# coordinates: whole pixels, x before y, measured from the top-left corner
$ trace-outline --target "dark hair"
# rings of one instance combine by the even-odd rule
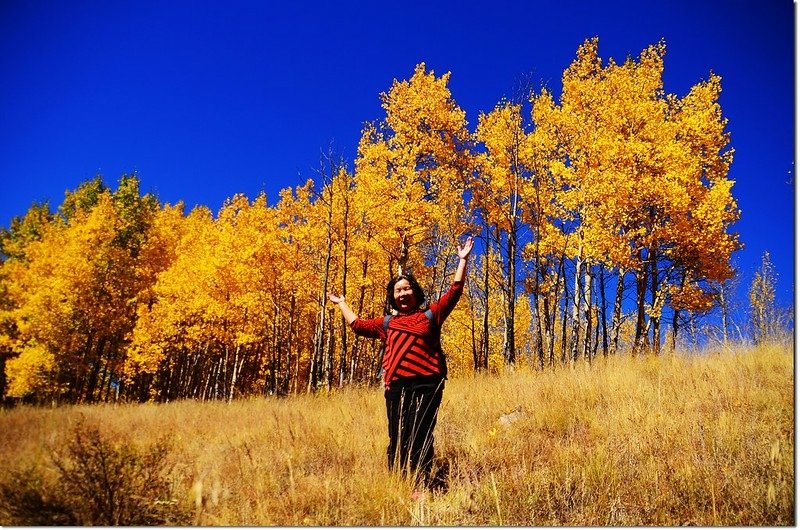
[[[387,285],[386,312],[388,315],[393,310],[399,310],[394,297],[394,290],[396,283],[404,279],[408,281],[410,285],[419,308],[425,305],[425,295],[423,290],[413,275],[409,273],[407,274],[401,274],[391,279]]]

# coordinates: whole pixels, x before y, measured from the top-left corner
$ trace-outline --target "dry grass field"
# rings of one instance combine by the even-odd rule
[[[331,395],[242,400],[231,403],[180,402],[164,404],[63,407],[51,410],[22,407],[0,411],[0,524],[265,525],[297,526],[314,525],[581,525],[688,525],[795,525],[794,470],[794,363],[791,347],[765,347],[721,353],[634,358],[622,356],[541,372],[518,371],[497,375],[480,375],[448,381],[436,432],[436,465],[447,478],[447,489],[412,499],[412,484],[385,470],[386,424],[382,391],[376,387],[344,390]]]

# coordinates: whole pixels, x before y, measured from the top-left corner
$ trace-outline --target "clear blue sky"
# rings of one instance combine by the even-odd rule
[[[3,0],[0,4],[0,223],[6,227],[35,201],[49,200],[53,208],[61,203],[65,191],[100,172],[112,188],[121,174],[137,171],[145,192],[154,192],[162,202],[206,205],[216,212],[225,199],[240,191],[252,198],[264,190],[273,205],[280,189],[298,184],[313,176],[321,153],[331,145],[352,165],[362,123],[384,117],[378,97],[396,79],[407,79],[422,60],[439,75],[451,71],[450,89],[474,128],[479,112],[489,110],[526,78],[559,94],[561,75],[586,37],[600,36],[600,56],[621,61],[664,37],[667,47],[664,78],[666,91],[681,96],[713,70],[724,80],[721,102],[736,153],[730,175],[742,215],[735,227],[746,247],[733,258],[742,272],[743,295],[764,250],[770,250],[779,276],[779,303],[792,304],[794,284],[794,4],[787,0],[561,1],[476,2],[228,1]]]

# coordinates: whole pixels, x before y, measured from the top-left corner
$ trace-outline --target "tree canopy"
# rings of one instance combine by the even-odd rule
[[[454,270],[457,239],[468,231],[481,237],[464,298],[445,324],[443,339],[453,375],[525,362],[540,368],[621,350],[658,352],[667,337],[660,324],[671,316],[673,340],[684,315],[708,311],[715,299],[715,287],[732,277],[731,255],[742,246],[732,228],[739,215],[728,175],[733,155],[719,99],[722,79],[713,73],[680,97],[663,91],[665,44],[660,41],[620,64],[600,60],[597,38],[585,41],[564,73],[560,96],[544,89],[481,114],[473,132],[448,86],[451,73],[437,75],[419,63],[408,80],[396,81],[380,98],[386,116],[364,126],[351,172],[343,161],[328,160],[318,178],[282,191],[277,205],[235,194],[215,213],[203,205],[185,213],[183,205],[162,204],[152,195],[140,193],[137,175],[123,175],[112,191],[97,177],[68,192],[55,213],[47,204],[35,204],[0,235],[0,352],[5,375],[4,396],[41,401],[91,402],[113,400],[231,399],[244,395],[290,393],[374,381],[381,345],[354,336],[325,302],[326,289],[346,293],[356,313],[366,317],[384,314],[386,281],[396,272],[412,270],[432,299],[446,289]],[[635,304],[623,304],[624,293],[633,289]],[[767,289],[753,289],[761,306]]]

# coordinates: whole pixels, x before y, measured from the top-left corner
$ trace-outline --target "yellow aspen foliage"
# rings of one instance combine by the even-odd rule
[[[532,331],[532,327],[534,318],[531,299],[527,296],[517,296],[515,299],[515,311],[514,315],[515,321],[515,343],[517,351],[516,366],[533,366],[535,361],[534,338]],[[498,327],[505,325],[500,320]]]
[[[712,308],[713,301],[713,295],[703,291],[698,285],[689,283],[683,286],[677,285],[673,285],[669,286],[669,291],[670,303],[673,308],[680,309],[684,309],[699,312],[705,312]]]
[[[184,206],[182,202],[173,206],[166,204],[155,213],[148,231],[146,242],[142,246],[138,262],[139,272],[142,277],[146,278],[145,285],[151,287],[155,282],[159,273],[167,269],[178,257],[178,244],[184,236],[185,225],[184,220]],[[149,288],[139,295],[139,300],[147,302]]]
[[[477,157],[478,170],[476,180],[471,187],[473,207],[479,209],[486,222],[505,231],[513,230],[521,217],[521,207],[535,204],[535,190],[531,176],[533,164],[530,158],[532,151],[526,147],[528,140],[523,124],[520,104],[505,103],[497,107],[490,113],[480,115],[476,135],[477,140],[485,146],[486,151]]]
[[[666,45],[662,42],[645,48],[637,59],[630,58],[618,65],[612,58],[605,66],[598,54],[598,39],[593,38],[579,47],[576,59],[563,74],[563,92],[558,105],[546,91],[534,101],[534,119],[543,136],[558,143],[558,159],[550,165],[552,173],[563,185],[557,201],[565,214],[566,231],[577,235],[566,251],[575,256],[579,247],[588,261],[604,263],[607,267],[634,271],[639,278],[653,278],[652,263],[662,270],[682,270],[682,276],[662,274],[653,289],[649,313],[657,319],[665,302],[674,299],[676,308],[701,310],[707,302],[691,292],[709,281],[722,281],[730,276],[730,254],[739,247],[738,236],[728,230],[739,215],[727,175],[732,155],[719,103],[720,78],[714,75],[693,87],[685,98],[665,93],[662,80]],[[644,314],[644,295],[640,290],[640,311]],[[680,289],[688,289],[685,297],[680,295]],[[670,286],[665,283],[684,278]]]
[[[437,78],[433,72],[427,72],[424,63],[417,66],[409,81],[395,81],[388,92],[380,95],[387,116],[382,123],[365,127],[359,144],[355,177],[356,185],[364,191],[364,199],[369,201],[365,209],[364,221],[375,227],[374,233],[392,261],[403,267],[409,262],[424,262],[415,253],[420,242],[431,240],[435,230],[453,235],[463,231],[465,218],[463,192],[471,165],[471,155],[468,149],[469,138],[464,111],[455,103],[448,88],[449,73]]]
[[[721,79],[713,74],[708,81],[694,86],[688,95],[674,103],[674,118],[684,152],[690,155],[682,173],[687,205],[685,212],[671,227],[680,245],[677,253],[686,269],[691,280],[708,280],[721,282],[733,276],[729,258],[732,252],[742,247],[736,232],[729,232],[729,228],[739,217],[740,213],[732,193],[733,181],[727,178],[734,150],[723,151],[729,142],[729,134],[724,131],[727,120],[722,118],[721,109],[717,101],[721,92]]]
[[[54,383],[56,363],[53,353],[41,345],[33,343],[22,348],[18,355],[6,362],[6,374],[8,381],[6,396],[20,398],[33,393],[38,393],[46,395],[50,393]]]
[[[213,274],[207,250],[214,245],[207,240],[213,235],[211,213],[207,208],[197,207],[181,222],[182,226],[167,230],[177,236],[176,258],[167,268],[158,274],[158,280],[152,289],[152,298],[139,305],[137,322],[128,351],[126,372],[129,377],[136,374],[153,374],[170,353],[177,349],[196,346],[202,339],[204,324],[202,320],[206,315],[205,308],[210,305],[206,289],[212,281]]]
[[[477,345],[476,315],[473,314],[467,301],[462,299],[449,316],[442,327],[441,334],[441,342],[446,358],[448,373],[451,377],[456,377],[474,372],[474,364],[473,352]]]
[[[54,221],[48,203],[40,204],[34,203],[21,218],[17,217],[13,218],[9,229],[0,229],[0,241],[2,254],[5,258],[4,263],[25,260],[26,247],[33,242],[41,240],[47,225]]]
[[[45,226],[39,239],[27,245],[24,259],[11,259],[4,263],[16,332],[10,341],[13,351],[26,354],[24,365],[29,374],[24,378],[16,369],[14,392],[21,395],[36,394],[43,398],[40,387],[26,387],[22,381],[42,381],[37,372],[55,371],[46,395],[75,401],[95,399],[108,393],[114,374],[118,372],[123,357],[124,335],[132,326],[136,292],[142,285],[136,274],[134,247],[138,248],[137,235],[147,223],[151,206],[122,199],[126,196],[138,195],[138,185],[134,179],[122,178],[119,194],[111,192],[95,180],[68,194],[61,208],[61,220]],[[37,368],[37,359],[43,362]]]
[[[630,58],[620,66],[612,60],[604,67],[597,53],[598,39],[591,39],[580,46],[576,59],[564,73],[560,106],[554,106],[549,95],[543,94],[534,106],[534,119],[538,127],[555,135],[560,145],[560,159],[550,165],[564,192],[557,198],[574,232],[581,240],[580,247],[589,261],[602,261],[614,266],[635,267],[635,253],[630,246],[631,232],[635,233],[642,228],[641,220],[648,199],[657,195],[654,177],[658,158],[653,156],[664,138],[660,134],[667,103],[659,96],[663,89],[661,84],[663,44],[649,47],[642,52],[637,62]],[[578,239],[568,247],[568,254],[577,255]]]
[[[775,303],[775,289],[777,281],[777,276],[770,258],[769,252],[763,252],[761,265],[754,275],[749,291],[750,309],[750,319],[753,330],[754,340],[759,343],[780,338],[782,325],[780,312]]]
[[[504,261],[505,323],[504,355],[508,363],[516,363],[516,352],[519,348],[515,339],[525,335],[516,331],[517,320],[516,310],[519,257],[525,255],[534,262],[533,283],[538,285],[545,260],[540,243],[544,234],[553,224],[549,221],[554,215],[553,180],[547,170],[552,147],[525,130],[521,105],[504,102],[487,114],[481,114],[475,137],[486,150],[477,156],[477,171],[471,187],[471,208],[478,212],[498,241]],[[539,289],[534,289],[534,297],[538,296]]]
[[[714,302],[710,286],[731,278],[730,256],[742,246],[732,227],[740,215],[729,176],[733,154],[720,103],[721,78],[713,73],[680,96],[665,92],[663,80],[666,45],[661,41],[620,63],[600,58],[598,38],[585,41],[563,74],[560,97],[544,89],[522,104],[503,101],[480,116],[473,132],[449,88],[450,73],[438,76],[421,62],[407,80],[396,81],[379,97],[385,117],[362,128],[352,174],[340,163],[314,180],[281,191],[276,205],[268,205],[264,193],[252,200],[236,193],[215,214],[206,206],[185,214],[183,204],[161,206],[154,197],[140,194],[137,176],[123,176],[112,193],[98,177],[67,193],[55,216],[46,205],[35,205],[0,234],[0,354],[5,362],[8,396],[75,401],[108,400],[114,390],[127,399],[231,399],[240,395],[296,392],[373,379],[379,360],[379,342],[354,336],[325,298],[325,290],[345,295],[356,314],[368,318],[385,314],[387,280],[399,271],[413,271],[431,301],[447,290],[454,266],[457,239],[480,225],[484,232],[468,272],[467,292],[445,323],[442,339],[453,377],[477,369],[501,370],[506,363],[531,363],[537,367],[576,354],[579,335],[588,358],[602,326],[606,344],[606,281],[617,284],[612,339],[636,347],[651,328],[655,345],[660,339],[659,324],[667,307],[679,311],[706,311]],[[622,318],[626,275],[636,277],[636,319]]]

